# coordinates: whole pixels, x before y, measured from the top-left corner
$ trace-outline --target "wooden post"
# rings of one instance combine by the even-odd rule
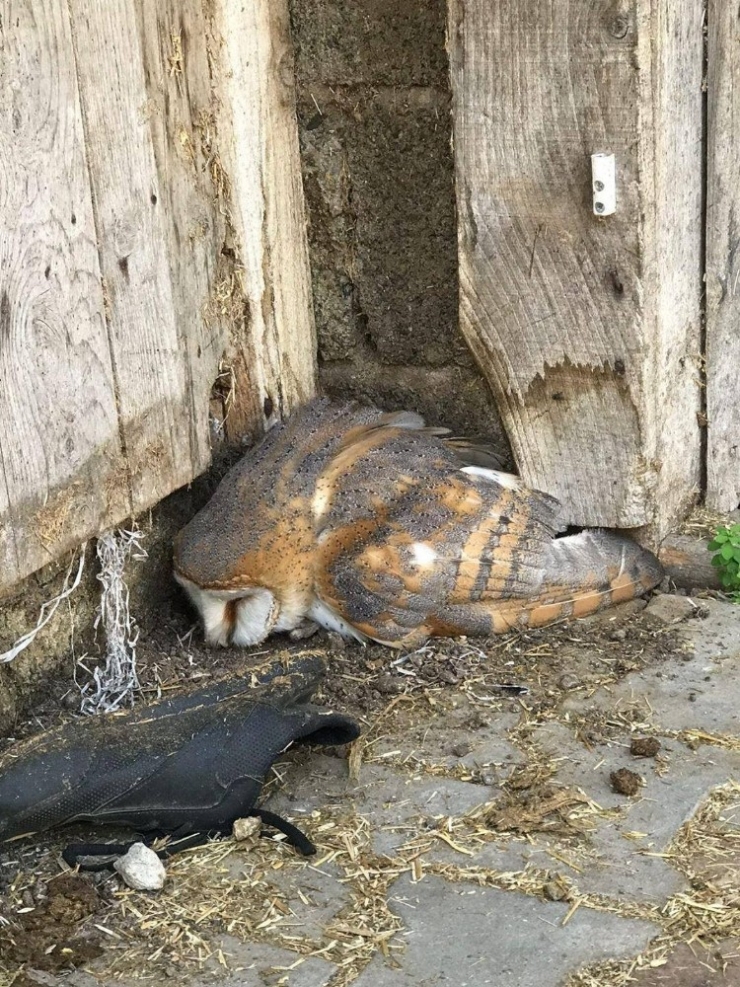
[[[706,375],[707,437],[707,505],[722,512],[740,507],[740,409],[738,375],[740,364],[740,25],[737,6],[722,0],[708,0],[707,106],[708,112],[706,232]]]
[[[219,141],[219,149],[230,184],[230,218],[239,248],[241,280],[249,313],[248,325],[237,349],[237,362],[249,376],[268,425],[314,394],[316,373],[316,344],[295,102],[295,78],[287,0],[216,0],[213,31],[219,45],[221,108],[218,130],[229,137]]]
[[[283,1],[243,5],[232,0],[128,0],[91,4],[78,0],[19,0],[0,24],[0,449],[0,592],[89,536],[146,509],[202,471],[210,461],[210,409],[214,380],[228,376],[232,434],[257,433],[314,392],[315,346],[287,16]]]
[[[700,475],[700,393],[702,110],[702,0],[677,0],[671,3],[574,0],[448,0],[458,211],[462,330],[494,389],[520,470],[527,482],[560,498],[570,523],[630,527],[651,525],[651,537],[660,536],[697,494]],[[598,151],[616,154],[617,208],[614,215],[599,219],[593,211],[590,156]]]

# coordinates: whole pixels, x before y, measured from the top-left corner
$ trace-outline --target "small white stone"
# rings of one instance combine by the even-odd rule
[[[233,824],[233,838],[237,841],[243,841],[253,836],[259,832],[261,828],[261,820],[257,817],[248,817],[236,819]]]
[[[113,865],[128,887],[137,890],[159,890],[163,887],[166,871],[161,861],[153,850],[139,842],[132,845],[126,854],[115,861]]]

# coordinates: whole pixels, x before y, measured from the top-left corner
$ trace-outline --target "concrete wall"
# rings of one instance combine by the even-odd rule
[[[389,408],[405,406],[421,411],[430,421],[492,439],[503,452],[508,449],[491,396],[458,330],[457,252],[448,64],[445,46],[445,0],[290,0],[296,58],[298,112],[305,191],[310,223],[309,236],[322,387],[334,396],[354,395]]]

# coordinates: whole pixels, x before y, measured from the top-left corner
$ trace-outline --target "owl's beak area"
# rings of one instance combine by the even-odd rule
[[[236,604],[244,591],[230,591],[224,592],[204,589],[175,571],[174,575],[176,580],[184,589],[202,619],[206,641],[211,644],[227,646],[230,642],[236,621]]]
[[[274,629],[280,612],[279,603],[270,591],[261,587],[247,587],[229,590],[202,588],[176,571],[175,579],[183,587],[199,613],[203,622],[206,642],[226,647],[231,643],[238,646],[248,646],[261,643]]]

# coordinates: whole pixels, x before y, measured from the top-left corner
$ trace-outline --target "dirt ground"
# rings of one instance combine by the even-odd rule
[[[386,889],[402,872],[421,873],[421,854],[408,851],[426,841],[472,857],[482,847],[546,835],[571,862],[588,851],[590,819],[606,811],[580,789],[557,781],[558,742],[547,753],[533,738],[542,725],[559,724],[587,751],[613,743],[640,723],[638,711],[618,712],[586,700],[635,674],[670,678],[683,649],[679,628],[645,610],[645,601],[636,601],[579,622],[482,641],[434,641],[411,655],[400,655],[378,646],[346,645],[323,632],[298,645],[276,637],[274,647],[237,651],[206,647],[183,599],[173,595],[170,605],[137,647],[143,701],[265,661],[273,655],[309,650],[324,655],[329,673],[316,699],[360,720],[364,734],[352,748],[320,753],[288,752],[276,765],[264,796],[303,828],[318,847],[319,859],[307,862],[277,839],[261,839],[244,846],[225,839],[170,861],[168,883],[160,895],[132,892],[112,874],[76,875],[65,868],[59,855],[67,840],[58,835],[10,845],[0,855],[0,984],[48,985],[59,972],[88,967],[100,981],[163,977],[197,983],[245,968],[238,943],[255,943],[296,961],[331,962],[330,987],[353,983],[376,954],[390,959],[401,946],[402,922],[389,907]],[[391,771],[416,785],[422,780],[447,785],[453,802],[459,789],[480,804],[423,819],[387,818],[388,804],[405,805],[382,787],[376,803],[369,798],[377,774]],[[47,698],[14,731],[19,738],[69,718],[80,699],[69,670],[47,690]],[[538,877],[537,893],[550,901],[570,900],[568,881]],[[266,963],[255,983],[304,984],[279,963]],[[710,612],[700,599],[688,604],[678,623],[700,625]],[[660,772],[660,742],[636,766],[634,756],[621,766],[636,776],[645,763]],[[401,832],[404,855],[378,841],[378,832]],[[319,887],[326,878],[320,865],[327,865],[337,887],[323,902]],[[301,787],[315,782],[317,796],[308,812],[302,802]],[[603,785],[606,799],[622,789],[606,776]],[[446,865],[443,858],[435,863],[440,874]]]

